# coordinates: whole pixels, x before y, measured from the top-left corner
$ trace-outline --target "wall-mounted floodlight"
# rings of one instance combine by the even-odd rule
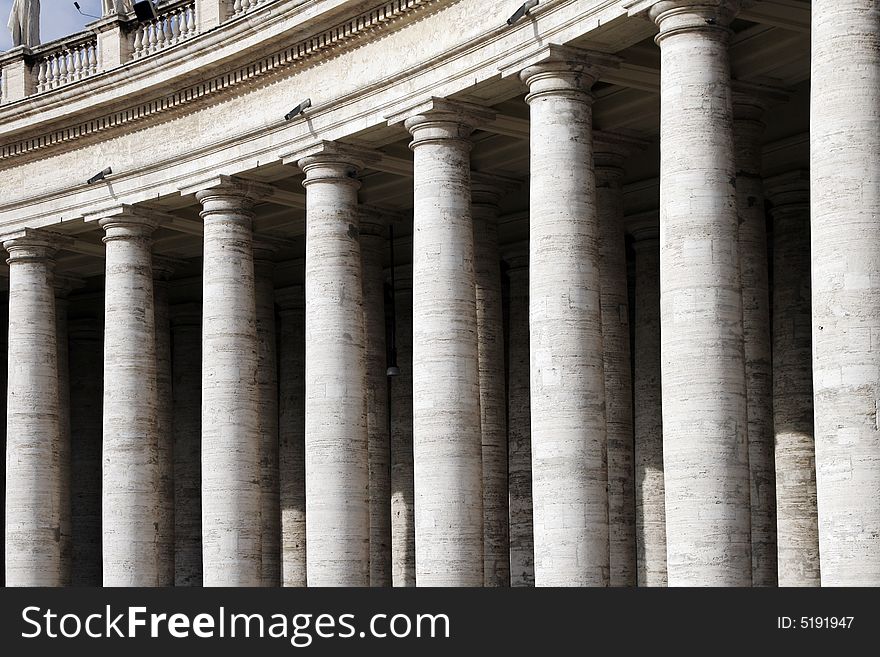
[[[312,104],[310,99],[306,99],[283,117],[288,121],[295,117],[303,114],[306,109],[310,108]]]
[[[523,5],[519,7],[515,13],[507,20],[507,25],[511,26],[520,20],[520,19],[529,14],[529,11],[539,4],[539,0],[527,0]]]
[[[149,0],[142,0],[134,2],[133,9],[138,20],[141,21],[150,21],[158,18],[158,13],[153,3]]]
[[[101,17],[90,14],[83,12],[78,2],[73,2],[73,4],[78,12],[82,15],[88,17],[98,19],[102,18]]]
[[[105,179],[106,176],[112,174],[112,168],[108,167],[91,177],[87,182],[88,186],[94,183]]]

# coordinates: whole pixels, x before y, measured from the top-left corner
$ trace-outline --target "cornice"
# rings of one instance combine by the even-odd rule
[[[0,162],[36,153],[42,154],[46,149],[95,136],[106,139],[106,134],[144,122],[154,117],[166,120],[199,103],[213,101],[286,72],[293,67],[309,65],[315,57],[346,48],[375,33],[397,28],[404,17],[408,18],[429,6],[448,4],[450,0],[387,0],[369,10],[298,40],[293,44],[252,61],[211,75],[205,80],[186,85],[171,93],[153,97],[62,127],[0,145]],[[80,84],[73,84],[46,93],[72,92]],[[30,97],[23,102],[6,107],[29,108],[28,101],[33,102],[34,98]],[[82,81],[93,83],[107,74],[101,74]],[[156,54],[172,53],[178,49],[174,48]],[[181,45],[185,48],[194,42],[190,40]],[[133,62],[117,70],[137,65]],[[153,58],[149,57],[136,61],[140,63]]]

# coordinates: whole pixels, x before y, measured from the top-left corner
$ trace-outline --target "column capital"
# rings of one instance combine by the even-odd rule
[[[630,0],[622,5],[631,17],[645,13],[656,23],[660,30],[655,40],[659,44],[661,40],[670,35],[696,31],[716,32],[724,39],[730,34],[729,26],[740,9],[741,0]]]
[[[519,242],[512,244],[506,245],[501,248],[502,259],[508,264],[508,273],[527,271],[529,267],[529,242]]]
[[[55,290],[55,294],[56,298],[66,300],[70,293],[85,286],[85,282],[82,278],[56,274],[53,278],[53,286]]]
[[[619,67],[621,61],[620,57],[600,52],[550,44],[537,53],[510,65],[501,72],[503,77],[506,70],[518,70],[520,79],[528,86],[529,92],[525,98],[527,103],[542,96],[574,96],[591,102],[592,98],[591,89],[604,71]]]
[[[771,213],[776,214],[783,212],[809,212],[810,204],[810,175],[808,170],[796,170],[768,178],[764,180],[765,193],[772,206]]]
[[[179,264],[176,260],[166,257],[160,256],[153,254],[153,273],[154,281],[165,284],[170,279],[174,272],[175,268]]]
[[[472,207],[489,211],[493,214],[497,215],[498,206],[503,193],[517,189],[521,184],[517,181],[472,171],[471,178]]]
[[[176,328],[186,326],[195,327],[200,326],[202,318],[202,305],[198,302],[186,302],[172,305],[168,308],[172,327]]]
[[[299,284],[275,290],[275,301],[282,315],[304,310],[305,306],[305,300],[304,287]]]
[[[158,226],[159,222],[158,218],[143,210],[132,206],[124,205],[96,217],[98,225],[103,229],[105,234],[102,240],[105,244],[110,241],[118,239],[138,239],[149,238]]]
[[[306,147],[281,155],[283,164],[296,164],[306,175],[306,179],[303,183],[304,187],[316,181],[326,181],[331,180],[361,186],[358,177],[365,166],[379,159],[379,154],[368,149],[338,142],[321,140]]]
[[[413,137],[409,148],[413,149],[421,145],[442,140],[457,140],[470,143],[470,137],[475,129],[494,120],[496,115],[491,109],[474,104],[434,97],[386,117],[389,125],[403,124]]]
[[[625,161],[636,151],[643,150],[649,146],[649,141],[630,134],[614,132],[594,131],[594,146],[593,153],[597,179],[606,178],[622,178]]]
[[[655,242],[659,240],[659,210],[653,211],[645,212],[625,217],[624,222],[626,232],[632,236],[637,247],[641,243]]]
[[[254,262],[257,263],[268,264],[274,266],[276,257],[279,250],[278,245],[266,240],[260,239],[259,235],[255,235],[252,246]]]
[[[359,227],[359,231],[361,235],[380,237],[385,237],[388,224],[388,218],[384,212],[380,209],[372,206],[360,205],[358,209]]]
[[[41,229],[25,229],[8,235],[0,236],[4,249],[9,253],[8,264],[15,262],[24,261],[53,260],[56,253],[65,242],[71,241],[69,237]]]
[[[178,190],[183,197],[194,193],[196,198],[204,207],[202,217],[206,217],[205,213],[236,211],[237,212],[250,212],[254,204],[273,195],[275,189],[269,185],[235,176],[220,175],[182,187]]]

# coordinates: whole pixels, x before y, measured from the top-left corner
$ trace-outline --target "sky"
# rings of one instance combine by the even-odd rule
[[[41,41],[45,43],[83,30],[85,24],[96,20],[82,16],[78,13],[73,4],[73,0],[41,0]],[[7,24],[13,0],[0,0],[0,50],[6,50],[11,48],[11,36],[7,28]],[[83,12],[97,16],[101,14],[101,0],[78,0]]]

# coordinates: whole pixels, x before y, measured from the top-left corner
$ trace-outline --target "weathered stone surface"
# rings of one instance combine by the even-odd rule
[[[880,13],[872,0],[817,0],[812,3],[811,169],[813,363],[817,484],[822,585],[880,586],[880,435],[880,348],[875,337],[880,331],[880,171],[880,132],[877,128],[877,108],[880,101]]]
[[[720,0],[697,5],[684,0],[656,3],[651,12],[661,31],[657,38],[661,51],[661,183],[660,221],[663,448],[666,511],[668,581],[670,585],[747,586],[751,584],[750,500],[742,303],[739,267],[728,28],[739,3]]]
[[[511,586],[534,586],[534,540],[533,531],[531,437],[529,383],[529,288],[528,245],[524,244],[505,252],[504,257],[509,266],[507,270],[510,289],[509,295],[508,362],[508,459],[510,531],[510,558]]]
[[[162,564],[160,550],[160,523],[166,527],[162,513],[169,511],[163,504],[159,462],[157,370],[153,283],[152,234],[156,226],[155,220],[126,212],[99,221],[104,233],[106,267],[105,284],[105,302],[102,484],[103,586],[158,586],[162,584]]]
[[[778,580],[779,586],[820,586],[819,532],[817,508],[812,364],[811,309],[809,173],[798,171],[766,180],[767,195],[772,204],[771,215],[773,222],[773,332],[772,355],[777,517]]]
[[[324,144],[320,152],[298,161],[306,176],[304,183],[307,194],[306,223],[306,425],[305,432],[307,581],[309,586],[368,586],[370,525],[369,506],[369,465],[366,410],[366,359],[363,308],[363,296],[357,191],[360,185],[356,176],[362,166],[358,160],[332,144]]]
[[[503,319],[502,311],[500,258],[498,246],[498,206],[501,190],[489,179],[475,175],[472,184],[472,210],[474,238],[474,266],[479,367],[482,459],[484,571],[484,587],[510,586],[509,519],[507,433]]]
[[[306,587],[306,521],[305,486],[305,308],[304,290],[301,285],[276,291],[276,298],[280,314],[279,345],[279,443],[282,583],[284,587]]]
[[[6,586],[61,586],[64,582],[61,548],[61,415],[59,400],[55,300],[53,285],[54,255],[57,249],[50,238],[31,233],[4,242],[3,246],[9,254],[9,306],[6,487]]]
[[[530,91],[526,99],[531,111],[530,270],[531,430],[535,560],[535,581],[537,586],[607,586],[609,582],[609,550],[605,402],[601,314],[599,236],[592,143],[592,97],[590,90],[600,71],[580,51],[552,53],[549,60],[526,69],[520,74]]]

